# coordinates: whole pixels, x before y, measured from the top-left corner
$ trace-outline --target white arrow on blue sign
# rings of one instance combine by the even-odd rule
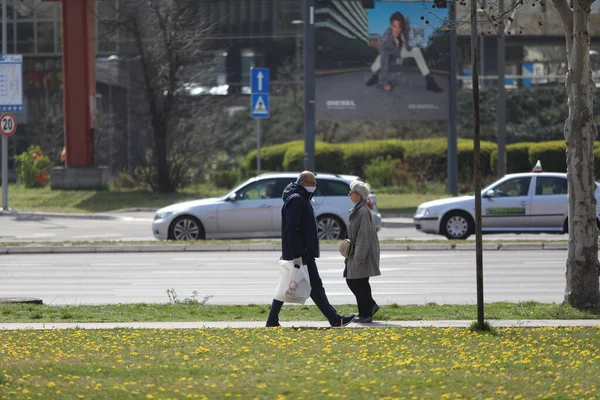
[[[269,94],[251,94],[251,118],[269,118]]]
[[[270,93],[270,70],[267,68],[251,68],[251,93]]]

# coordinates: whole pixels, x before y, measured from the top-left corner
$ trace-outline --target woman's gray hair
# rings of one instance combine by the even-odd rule
[[[355,192],[361,195],[362,199],[362,200],[366,201],[368,199],[370,192],[370,188],[369,184],[366,183],[359,180],[355,180],[350,183],[350,190]]]

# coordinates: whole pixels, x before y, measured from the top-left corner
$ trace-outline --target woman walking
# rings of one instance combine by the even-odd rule
[[[370,189],[369,185],[361,181],[355,180],[350,183],[350,198],[355,205],[350,211],[348,234],[348,239],[353,243],[353,251],[349,257],[345,259],[344,275],[348,286],[356,297],[359,314],[352,322],[363,323],[372,323],[374,314],[380,309],[373,298],[369,278],[381,275],[379,267],[380,259],[380,247],[377,233],[370,210],[365,204],[368,200]]]

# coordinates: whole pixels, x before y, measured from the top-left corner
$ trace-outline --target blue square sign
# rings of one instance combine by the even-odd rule
[[[251,93],[270,93],[270,70],[267,68],[251,68]]]
[[[269,94],[251,94],[251,118],[269,118]]]

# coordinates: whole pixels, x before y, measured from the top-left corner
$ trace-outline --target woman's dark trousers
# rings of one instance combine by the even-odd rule
[[[365,278],[357,279],[346,279],[347,284],[350,289],[355,296],[357,301],[358,309],[359,313],[359,317],[372,317],[373,313],[376,303],[372,297],[371,287],[369,283],[369,277]]]

